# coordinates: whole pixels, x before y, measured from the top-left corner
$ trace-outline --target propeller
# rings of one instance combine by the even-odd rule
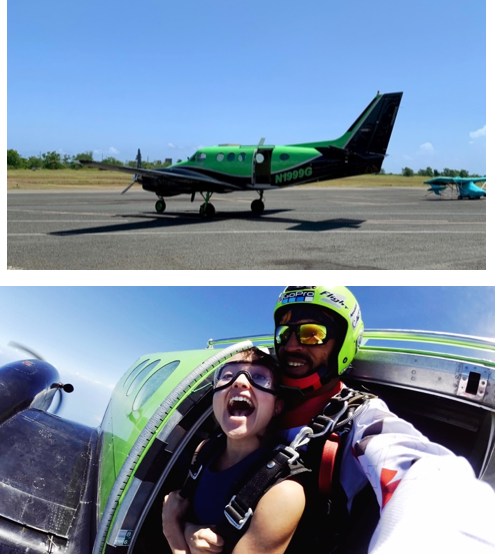
[[[53,383],[50,388],[55,389],[59,392],[59,399],[58,403],[54,409],[52,409],[52,414],[57,414],[62,406],[64,397],[62,391],[69,393],[74,392],[74,387],[71,383],[64,384],[60,382],[58,383]],[[46,361],[38,353],[22,344],[18,343],[14,341],[11,341],[7,344],[12,347],[25,352],[32,356],[32,357],[41,361]]]
[[[121,193],[121,194],[125,194],[137,181],[138,176],[136,175],[130,185],[127,186]]]
[[[135,175],[133,180],[130,185],[127,186],[120,194],[124,194],[138,181],[139,175]],[[141,168],[142,166],[142,159],[140,149],[138,149],[138,152],[136,158],[137,164],[136,168]]]

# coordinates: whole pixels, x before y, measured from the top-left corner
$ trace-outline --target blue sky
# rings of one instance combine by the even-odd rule
[[[83,2],[17,0],[8,4],[8,124],[7,145],[26,157],[54,150],[70,155],[92,150],[96,160],[112,155],[124,161],[134,159],[139,146],[145,159],[186,158],[200,146],[227,143],[255,144],[264,136],[268,144],[286,144],[337,138],[346,130],[378,91],[385,92],[405,91],[383,169],[399,174],[403,168],[465,169],[472,173],[486,174],[486,26],[485,3],[466,0],[418,0],[410,3],[391,0],[341,2],[284,0],[235,2],[225,0],[168,2],[162,0]]]
[[[271,333],[273,307],[283,287],[0,287],[0,303],[2,310],[0,321],[0,363],[30,357],[7,346],[10,340],[21,343],[35,351],[59,370],[62,380],[75,385],[75,391],[66,397],[60,415],[93,426],[99,425],[113,387],[126,370],[140,357],[148,353],[205,348],[209,338],[230,338],[254,334]],[[495,287],[350,287],[360,302],[366,328],[418,329],[475,335],[495,338]]]

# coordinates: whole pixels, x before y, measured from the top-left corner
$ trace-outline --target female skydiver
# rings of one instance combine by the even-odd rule
[[[174,491],[165,497],[162,514],[163,531],[173,554],[190,554],[184,535],[184,528],[189,536],[196,530],[196,547],[209,552],[221,552],[224,547],[224,540],[212,531],[224,516],[224,507],[228,504],[242,479],[246,480],[270,459],[273,448],[269,429],[272,418],[281,412],[283,403],[277,396],[277,366],[273,358],[255,347],[235,356],[216,371],[214,381],[213,412],[224,434],[224,443],[219,443],[219,451],[201,472],[191,502],[180,495],[180,491]],[[305,508],[305,493],[302,485],[289,474],[273,486],[262,496],[253,513],[249,527],[234,547],[233,554],[283,554],[289,544]],[[206,446],[207,440],[199,445],[196,453]]]

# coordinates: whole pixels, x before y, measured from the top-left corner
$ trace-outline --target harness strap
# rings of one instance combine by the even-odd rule
[[[198,479],[204,467],[208,466],[208,465],[219,452],[223,450],[226,440],[225,435],[219,434],[204,443],[198,452],[191,466],[187,477],[179,493],[181,497],[186,499],[192,497],[199,481]]]
[[[341,438],[338,434],[334,433],[324,443],[319,472],[319,490],[321,494],[328,496],[333,492],[332,482],[333,484],[333,475],[336,464],[336,460]]]
[[[308,470],[297,461],[299,455],[294,449],[285,445],[281,445],[276,448],[273,456],[254,475],[228,503],[224,511],[224,517],[217,527],[217,532],[224,540],[223,554],[230,552],[247,528],[246,524],[248,523],[259,500],[265,493],[281,476],[285,471],[288,475],[294,475]],[[291,467],[288,473],[286,467]]]
[[[301,445],[308,441],[312,444],[312,448],[324,441],[319,459],[318,484],[320,493],[328,497],[335,492],[332,483],[335,469],[340,458],[339,451],[343,436],[349,432],[354,418],[367,402],[374,395],[347,388],[343,388],[337,395],[333,396],[322,412],[313,418],[306,429],[305,433],[306,439],[301,440]]]

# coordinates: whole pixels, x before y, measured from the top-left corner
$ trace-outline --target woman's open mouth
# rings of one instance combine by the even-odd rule
[[[249,398],[242,396],[235,396],[230,399],[227,406],[229,415],[236,417],[240,417],[242,416],[247,417],[253,413],[255,408],[253,404]]]

